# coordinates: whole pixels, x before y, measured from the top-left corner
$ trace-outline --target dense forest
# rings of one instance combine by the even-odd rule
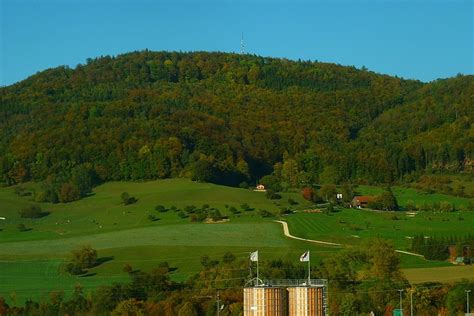
[[[59,67],[43,71],[11,86],[0,88],[0,182],[7,185],[33,180],[45,182],[45,190],[39,200],[57,200],[58,191],[64,202],[85,194],[97,183],[114,180],[132,180],[183,177],[232,185],[257,183],[264,175],[273,174],[285,187],[300,187],[320,183],[340,183],[348,180],[375,183],[390,183],[396,181],[413,181],[423,174],[437,172],[472,172],[474,155],[474,76],[463,76],[426,83],[378,74],[362,69],[312,61],[295,61],[248,55],[199,52],[192,53],[156,52],[146,50],[112,57],[108,56],[88,60],[75,68]]]

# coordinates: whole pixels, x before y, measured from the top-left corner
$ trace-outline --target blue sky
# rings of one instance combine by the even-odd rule
[[[39,71],[60,65],[68,65],[74,67],[88,58],[103,55],[113,55],[146,48],[153,50],[193,51],[197,50],[235,52],[240,51],[240,38],[243,31],[247,50],[251,54],[294,59],[316,60],[360,67],[364,65],[373,71],[426,81],[452,76],[458,73],[472,74],[474,66],[473,34],[474,30],[474,9],[472,0],[335,0],[329,1],[275,0],[234,1],[226,0],[182,0],[168,1],[134,0],[0,0],[0,85],[8,85],[21,80]]]

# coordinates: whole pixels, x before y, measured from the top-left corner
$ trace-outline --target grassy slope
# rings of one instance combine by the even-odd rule
[[[128,279],[122,271],[123,264],[129,263],[136,269],[148,270],[165,260],[178,269],[173,274],[174,279],[182,281],[200,269],[200,257],[205,254],[218,258],[229,250],[241,258],[245,258],[248,252],[258,248],[263,258],[297,258],[303,250],[310,248],[317,259],[321,258],[335,249],[292,240],[283,237],[281,225],[259,217],[254,212],[242,213],[239,217],[231,216],[230,223],[214,224],[190,223],[188,219],[180,219],[175,212],[157,213],[153,208],[158,204],[181,207],[192,204],[198,206],[209,204],[227,215],[225,204],[238,207],[244,202],[256,209],[278,210],[279,206],[265,198],[264,194],[247,190],[197,183],[182,179],[135,183],[118,182],[105,184],[96,188],[93,195],[83,200],[67,204],[41,204],[42,208],[52,213],[39,220],[26,220],[19,217],[18,212],[22,207],[32,204],[31,197],[17,197],[11,188],[0,189],[0,216],[8,217],[6,221],[0,221],[0,296],[10,297],[13,292],[20,302],[29,296],[36,299],[44,298],[48,291],[61,289],[71,292],[75,283],[80,283],[87,289],[92,289],[98,285]],[[403,213],[398,215],[404,219],[396,221],[388,218],[388,214],[350,210],[330,215],[319,214],[298,214],[287,217],[292,234],[302,237],[331,240],[354,244],[360,240],[350,235],[358,235],[362,238],[378,235],[392,240],[400,248],[408,246],[404,236],[420,232],[422,226],[425,234],[451,234],[457,231],[474,232],[474,214],[463,213],[464,221],[458,221],[459,213],[447,214],[424,214],[405,219]],[[91,270],[89,277],[74,277],[61,273],[60,268],[62,261],[71,249],[82,244],[89,244],[99,250],[99,256],[110,260]],[[430,262],[421,259],[402,255],[403,268],[435,267],[446,263]],[[284,207],[289,196],[298,201],[297,207],[303,209],[309,206],[297,193],[286,193],[277,203]],[[139,199],[135,205],[125,206],[120,204],[120,194],[125,191]],[[20,233],[15,227],[20,223],[25,223],[32,231]],[[153,223],[147,219],[149,213],[157,215],[161,219]],[[402,204],[404,197],[394,190]],[[427,281],[437,275],[427,273]],[[370,221],[369,230],[365,227]],[[353,231],[357,227],[363,230]]]
[[[127,276],[122,270],[124,264],[129,262],[135,269],[148,270],[165,260],[178,269],[173,274],[174,279],[182,281],[200,270],[200,257],[205,254],[219,259],[227,250],[244,259],[249,252],[259,248],[262,258],[291,257],[297,258],[309,246],[305,243],[291,240],[283,237],[280,225],[269,220],[262,220],[254,211],[242,213],[239,217],[231,216],[231,222],[219,224],[190,223],[188,219],[180,219],[175,212],[157,213],[153,208],[158,204],[181,207],[192,204],[198,206],[205,204],[218,208],[222,213],[227,215],[225,204],[238,207],[245,202],[255,209],[277,210],[279,206],[265,198],[264,194],[247,190],[197,183],[181,179],[137,183],[108,183],[95,189],[94,195],[83,200],[67,204],[41,204],[43,209],[51,212],[49,216],[36,220],[26,220],[19,217],[18,210],[32,203],[29,197],[18,197],[13,192],[13,188],[0,188],[0,215],[8,219],[0,222],[0,272],[0,296],[10,297],[13,292],[19,301],[29,297],[42,298],[47,291],[62,289],[71,292],[74,284],[79,283],[88,289],[102,284],[126,280]],[[98,249],[100,257],[112,259],[91,270],[91,277],[73,277],[60,273],[60,265],[71,249],[81,244],[89,244]],[[125,207],[120,204],[120,194],[125,191],[138,198],[138,203]],[[289,196],[300,202],[299,207],[305,207],[305,202],[297,193],[288,193],[277,203],[284,206]],[[311,251],[325,253],[335,249],[309,245]],[[33,230],[20,233],[16,228],[19,223],[24,223]],[[146,218],[151,212],[161,219],[153,223]]]

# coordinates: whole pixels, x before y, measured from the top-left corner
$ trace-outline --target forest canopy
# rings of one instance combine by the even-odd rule
[[[378,74],[362,69],[312,61],[295,61],[250,55],[198,52],[193,53],[155,52],[146,50],[112,57],[108,56],[87,60],[86,64],[73,68],[61,67],[45,70],[14,85],[0,88],[0,182],[9,185],[32,180],[45,182],[45,200],[55,199],[66,202],[84,195],[97,183],[115,180],[133,180],[181,177],[226,184],[255,183],[264,176],[271,174],[288,187],[302,187],[317,183],[333,183],[361,179],[371,182],[411,181],[427,171],[472,172],[474,151],[473,105],[474,76],[463,76],[426,83]]]

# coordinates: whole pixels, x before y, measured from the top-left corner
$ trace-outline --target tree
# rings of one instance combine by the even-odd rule
[[[398,203],[397,200],[390,187],[388,187],[386,191],[385,191],[377,198],[377,202],[379,202],[382,210],[391,211],[395,211],[399,209]]]
[[[124,205],[128,205],[133,204],[137,202],[137,200],[136,198],[129,195],[128,192],[123,192],[121,195],[121,200]]]
[[[60,189],[58,195],[59,202],[64,203],[66,203],[74,201],[79,200],[81,196],[79,188],[74,184],[69,182],[62,184]]]
[[[320,190],[320,193],[324,200],[328,202],[334,202],[336,199],[336,186],[333,184],[325,184],[327,185],[323,185]]]
[[[113,316],[140,316],[145,315],[144,307],[144,303],[134,298],[130,298],[132,299],[125,300],[120,302],[116,307],[111,314]]]
[[[84,245],[71,251],[71,255],[69,261],[66,266],[66,271],[72,274],[80,274],[84,273],[88,269],[94,267],[97,263],[97,251],[88,245]]]
[[[192,303],[188,301],[189,302],[185,302],[180,308],[178,312],[178,316],[198,316],[198,313],[196,309]]]
[[[214,178],[214,174],[213,167],[211,163],[205,159],[201,159],[194,163],[194,165],[192,169],[192,174],[191,178],[193,181],[204,182],[211,182]]]
[[[322,202],[322,198],[319,195],[316,190],[312,188],[306,187],[307,188],[303,188],[302,194],[303,198],[309,201],[311,201],[315,203],[319,203]]]

